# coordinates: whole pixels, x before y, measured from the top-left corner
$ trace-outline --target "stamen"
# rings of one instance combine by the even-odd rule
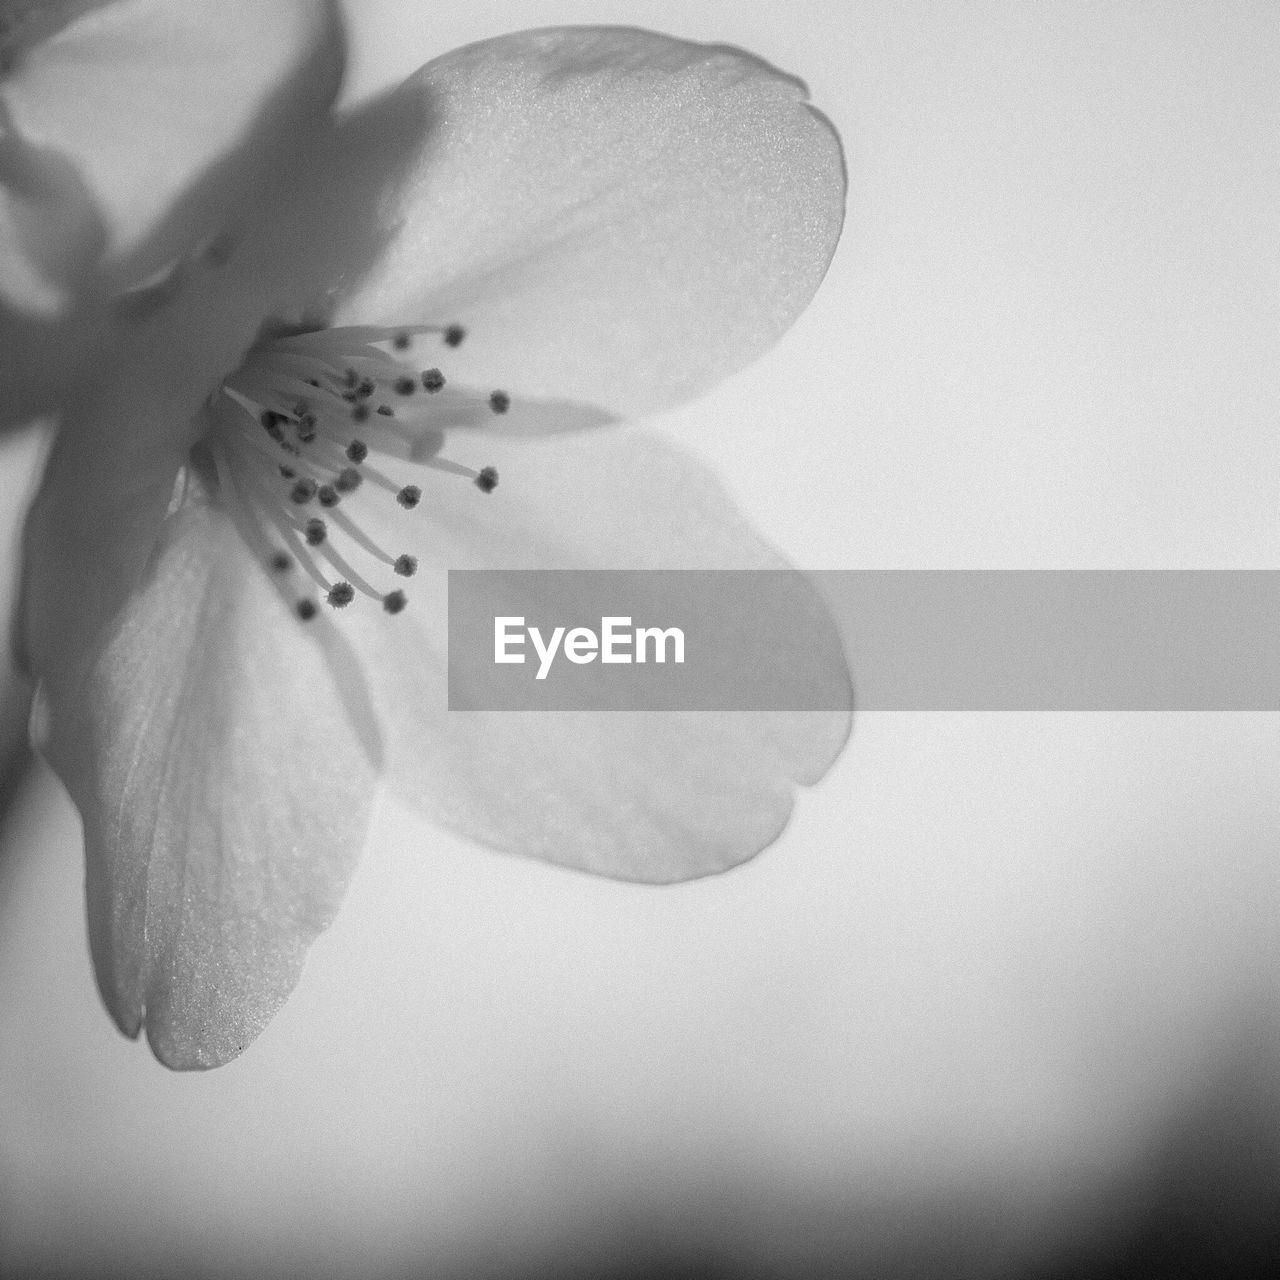
[[[405,591],[377,585],[379,573],[412,579],[420,566],[416,556],[387,547],[369,535],[362,514],[393,498],[406,515],[428,500],[423,488],[396,474],[404,464],[469,479],[486,495],[496,488],[499,472],[490,465],[477,470],[445,455],[446,432],[455,427],[482,428],[488,414],[506,414],[512,401],[505,391],[480,391],[448,385],[444,371],[407,362],[415,333],[435,333],[447,347],[457,347],[467,335],[461,324],[387,329],[369,326],[301,332],[297,326],[276,326],[277,336],[265,336],[210,400],[208,446],[233,519],[300,621],[316,617],[319,599],[341,610],[363,595],[381,603],[388,615],[401,613],[409,600]],[[306,595],[296,590],[298,567],[316,586]],[[386,472],[370,464],[374,452],[389,460]],[[314,501],[325,511],[324,519],[305,510]]]

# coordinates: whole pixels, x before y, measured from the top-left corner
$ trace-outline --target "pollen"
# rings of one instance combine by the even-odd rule
[[[409,594],[391,584],[417,575],[419,557],[397,548],[396,522],[405,522],[405,543],[413,545],[410,527],[432,503],[433,486],[466,478],[485,495],[497,488],[498,472],[492,465],[471,466],[449,454],[454,429],[471,428],[459,438],[474,443],[493,414],[507,413],[512,401],[505,391],[470,389],[447,379],[445,370],[411,358],[417,335],[432,334],[447,347],[456,348],[467,335],[461,324],[386,328],[367,326],[332,329],[275,326],[210,398],[203,442],[215,466],[219,498],[298,619],[306,623],[318,616],[318,600],[342,611],[362,597],[394,616],[406,609]]]

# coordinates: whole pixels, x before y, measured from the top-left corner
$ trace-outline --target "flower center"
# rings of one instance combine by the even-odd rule
[[[499,390],[484,395],[450,386],[440,368],[413,359],[416,338],[426,334],[454,348],[466,337],[460,325],[391,329],[368,326],[327,329],[272,338],[258,345],[209,400],[210,430],[205,438],[228,509],[250,547],[291,598],[298,617],[305,621],[317,616],[319,596],[334,608],[345,608],[359,594],[380,602],[387,613],[400,614],[409,599],[403,588],[380,589],[378,579],[411,578],[419,567],[416,558],[399,548],[382,546],[361,527],[376,502],[408,520],[422,499],[422,488],[395,477],[405,463],[471,480],[482,493],[492,493],[499,479],[493,466],[474,470],[440,455],[448,428],[474,425],[509,409],[509,397]],[[293,588],[297,568],[310,583]]]

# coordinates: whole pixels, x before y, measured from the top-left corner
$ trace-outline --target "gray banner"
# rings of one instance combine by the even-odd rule
[[[861,710],[1280,710],[1280,571],[691,571],[451,571],[449,577],[449,705],[456,710],[836,710],[848,706],[848,666]]]

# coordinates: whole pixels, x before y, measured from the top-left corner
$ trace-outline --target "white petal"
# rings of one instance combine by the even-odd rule
[[[404,587],[410,600],[404,612],[390,619],[360,600],[338,620],[366,660],[373,696],[387,738],[388,778],[399,794],[430,817],[489,845],[616,877],[649,881],[678,880],[722,870],[749,857],[776,838],[792,808],[794,783],[817,781],[838,754],[849,732],[850,710],[815,713],[487,713],[446,711],[446,598],[442,573],[431,568],[785,568],[785,562],[754,535],[705,469],[656,438],[628,428],[529,442],[450,437],[447,453],[475,466],[493,461],[502,479],[488,497],[454,476],[411,477],[424,489],[422,503],[409,520],[388,501],[366,519],[389,550],[418,553],[423,570]],[[830,676],[848,686],[842,659]]]
[[[98,204],[119,279],[132,280],[166,266],[201,238],[223,229],[239,203],[268,181],[316,124],[324,123],[344,65],[342,31],[334,4],[310,0],[121,0],[88,12],[24,53],[0,87],[14,130],[28,143],[60,152],[79,167]]]
[[[445,372],[468,384],[505,388],[517,397],[564,398],[631,415],[686,399],[751,361],[787,328],[813,295],[834,249],[843,215],[844,176],[839,142],[829,124],[806,104],[804,86],[747,54],[628,29],[582,28],[523,33],[465,48],[428,65],[387,98],[366,108],[343,126],[334,149],[319,151],[294,199],[279,210],[278,244],[299,238],[321,245],[350,238],[374,210],[386,242],[375,258],[345,251],[347,274],[338,278],[336,323],[462,322],[470,331]]]
[[[172,519],[144,582],[106,629],[88,632],[56,662],[38,662],[47,725],[45,751],[70,790],[84,819],[91,944],[100,987],[116,1023],[131,1037],[143,1026],[156,1056],[175,1068],[213,1067],[237,1055],[265,1026],[298,981],[307,947],[334,917],[364,840],[378,745],[368,736],[367,717],[350,715],[360,689],[336,683],[323,642],[325,622],[304,628],[261,573],[229,520],[211,507],[187,506]]]

